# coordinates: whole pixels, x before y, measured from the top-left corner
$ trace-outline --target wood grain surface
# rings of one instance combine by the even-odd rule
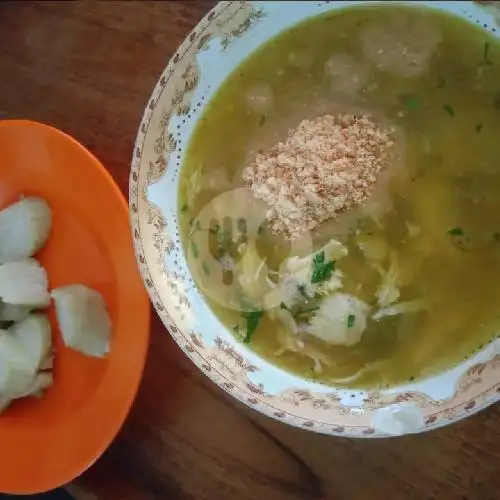
[[[272,421],[235,402],[202,375],[179,350],[155,315],[153,319],[149,356],[138,398],[124,427],[109,451],[71,488],[77,499],[117,500],[171,500],[198,499],[235,500],[336,499],[341,500],[376,499],[498,499],[500,495],[500,405],[452,426],[420,436],[381,440],[353,440],[320,436]],[[108,168],[125,194],[127,190],[130,159],[137,128],[145,105],[158,76],[185,35],[209,9],[213,2],[13,2],[0,2],[0,118],[27,118],[49,123],[70,133],[93,151]]]

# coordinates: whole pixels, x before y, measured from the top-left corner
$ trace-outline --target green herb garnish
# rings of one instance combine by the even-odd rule
[[[452,106],[448,104],[444,104],[443,107],[444,110],[452,117],[456,116],[455,115],[455,112]]]
[[[189,206],[186,202],[185,204],[183,204],[180,210],[181,210],[181,213],[185,213],[189,208]]]
[[[203,261],[202,263],[202,267],[203,271],[207,277],[208,276],[210,275],[210,270],[206,262]]]
[[[458,249],[462,251],[466,251],[470,249],[469,241],[465,234],[464,230],[459,227],[449,229],[448,234],[450,237],[451,243]]]
[[[263,314],[262,310],[243,312],[242,315],[246,321],[246,333],[244,339],[243,337],[243,342],[250,343],[252,335],[254,334],[258,326],[260,320]]]
[[[486,41],[484,44],[483,53],[483,64],[486,65],[493,65],[493,63],[489,58],[490,43]]]
[[[476,133],[480,133],[483,127],[482,123],[477,123],[475,127]]]
[[[335,262],[336,261],[332,260],[325,262],[325,256],[324,252],[319,252],[321,253],[316,254],[313,260],[313,267],[311,279],[311,283],[314,284],[329,280],[332,276],[332,274],[335,268]]]
[[[354,326],[355,322],[355,315],[351,314],[347,316],[347,326],[348,328],[352,328]]]
[[[415,95],[410,95],[406,94],[408,95],[403,95],[402,98],[403,106],[409,111],[411,111],[417,109],[422,106],[421,105],[421,101],[419,97]]]
[[[464,235],[464,231],[459,227],[456,227],[449,230],[448,229],[448,234],[451,236],[462,236]]]
[[[193,241],[190,242],[191,250],[192,254],[195,259],[198,258],[199,254],[198,248],[195,242]]]

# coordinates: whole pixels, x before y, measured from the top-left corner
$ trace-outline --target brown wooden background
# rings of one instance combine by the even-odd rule
[[[180,500],[197,499],[232,500],[337,499],[341,500],[376,499],[500,499],[500,406],[495,406],[468,420],[426,435],[385,440],[359,441],[316,435],[269,420],[233,401],[194,368],[182,354],[154,314],[149,356],[138,398],[121,433],[104,457],[71,488],[78,499],[122,500]],[[207,11],[213,2],[90,2],[82,1],[42,2],[0,2],[0,118],[24,117],[49,123],[74,135],[97,155],[108,168],[123,191],[127,192],[129,165],[136,132],[145,105],[158,76],[185,35]]]

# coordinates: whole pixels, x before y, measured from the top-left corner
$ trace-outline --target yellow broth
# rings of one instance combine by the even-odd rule
[[[311,336],[305,340],[333,361],[319,373],[313,372],[311,359],[293,351],[278,356],[277,324],[263,315],[249,345],[264,358],[295,374],[329,383],[333,379],[350,376],[368,364],[382,360],[379,368],[368,371],[350,385],[358,387],[386,387],[428,376],[455,365],[494,338],[500,313],[500,171],[498,167],[497,133],[500,126],[500,46],[496,39],[478,27],[450,15],[415,7],[382,5],[347,8],[308,20],[279,35],[249,57],[227,79],[212,100],[191,139],[181,175],[180,196],[181,232],[191,271],[197,282],[211,283],[202,254],[196,250],[196,239],[201,233],[192,227],[197,214],[216,195],[243,184],[240,172],[258,149],[268,147],[284,137],[286,131],[308,116],[339,107],[346,99],[334,91],[325,74],[325,62],[335,54],[346,54],[366,63],[359,41],[363,31],[372,24],[403,16],[407,19],[433,23],[440,31],[441,40],[425,71],[414,77],[399,76],[370,64],[370,78],[363,90],[350,97],[350,106],[380,115],[400,131],[404,142],[402,162],[387,186],[393,208],[376,222],[368,215],[357,220],[356,230],[345,237],[349,255],[337,263],[345,275],[343,289],[372,305],[380,277],[356,245],[356,238],[364,234],[381,237],[398,256],[398,271],[403,278],[400,301],[427,298],[434,304],[428,311],[370,320],[360,343],[351,347],[333,346]],[[274,93],[274,106],[267,113],[256,113],[245,104],[246,89],[262,84],[270,85]],[[276,269],[290,247],[282,238],[262,232],[258,243],[271,268]],[[216,315],[230,330],[241,317],[240,312],[225,308],[206,298]],[[201,189],[188,204],[189,177],[197,170],[201,172]],[[334,235],[335,224],[328,222],[315,236],[316,249]],[[306,69],[290,63],[290,54],[305,55],[311,65]],[[408,224],[418,228],[418,235],[409,236]]]

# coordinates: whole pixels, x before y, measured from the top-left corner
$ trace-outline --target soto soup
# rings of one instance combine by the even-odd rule
[[[450,368],[496,337],[500,315],[500,180],[497,132],[500,128],[500,47],[497,39],[475,25],[431,8],[387,4],[349,7],[307,20],[278,35],[244,61],[227,79],[210,102],[191,139],[181,172],[179,210],[183,242],[190,270],[214,314],[239,339],[270,362],[300,376],[335,386],[374,388],[407,383]]]

